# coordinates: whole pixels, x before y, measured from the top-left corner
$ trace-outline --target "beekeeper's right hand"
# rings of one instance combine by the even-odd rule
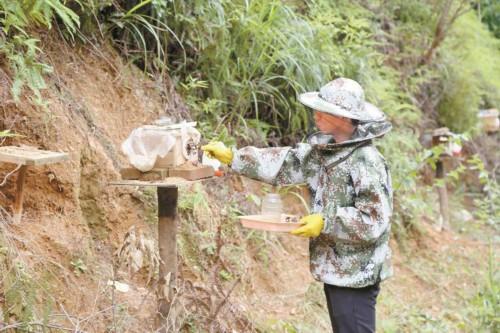
[[[225,146],[223,142],[217,141],[213,141],[215,142],[210,142],[210,143],[201,147],[201,149],[209,155],[209,157],[212,157],[220,161],[221,163],[229,165],[232,162],[233,158],[233,153],[231,149]]]

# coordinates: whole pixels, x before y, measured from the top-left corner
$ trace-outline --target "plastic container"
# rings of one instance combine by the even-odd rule
[[[282,205],[282,201],[280,195],[275,193],[267,193],[262,200],[261,207],[261,215],[275,216],[279,216],[281,215],[283,206]]]

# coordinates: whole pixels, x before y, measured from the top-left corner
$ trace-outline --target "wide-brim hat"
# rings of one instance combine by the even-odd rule
[[[357,120],[361,122],[383,121],[387,118],[382,111],[372,104],[365,101],[364,96],[364,92],[362,88],[356,81],[345,78],[338,78],[328,83],[321,88],[319,92],[309,92],[298,95],[298,100],[303,104],[315,110],[339,116]]]

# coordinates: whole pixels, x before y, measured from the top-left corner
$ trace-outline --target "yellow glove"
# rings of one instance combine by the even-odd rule
[[[323,228],[324,222],[321,214],[311,214],[313,215],[308,215],[302,218],[299,222],[303,224],[303,226],[290,232],[291,234],[304,237],[315,237],[319,236]]]
[[[201,147],[202,150],[209,154],[209,156],[214,158],[218,160],[222,163],[225,164],[229,164],[232,162],[233,158],[233,154],[231,149],[227,147],[223,143],[219,141],[215,141]]]

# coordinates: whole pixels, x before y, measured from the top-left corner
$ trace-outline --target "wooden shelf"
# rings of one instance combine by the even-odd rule
[[[139,170],[131,167],[123,168],[119,171],[123,180],[155,181],[159,182],[170,179],[168,182],[173,182],[174,179],[184,179],[190,181],[192,181],[214,177],[214,169],[210,166],[197,166],[199,167],[187,168],[178,167],[166,168],[159,168],[153,169],[147,172],[142,172]]]
[[[0,162],[16,164],[20,166],[16,183],[16,194],[13,207],[13,219],[16,224],[21,221],[23,209],[24,189],[25,180],[27,175],[27,170],[29,166],[45,165],[69,160],[69,155],[65,153],[49,151],[36,149],[35,147],[23,146],[24,147],[12,146],[4,146],[0,148]]]
[[[160,180],[147,181],[143,180],[121,180],[111,181],[107,184],[110,186],[144,186],[165,187],[177,187],[181,185],[186,185],[204,180],[203,179],[196,181],[191,181],[183,179],[176,177],[167,177],[167,178]]]
[[[2,146],[4,147],[0,147],[0,162],[10,163],[24,165],[39,165],[50,164],[59,162],[69,160],[69,155],[66,153],[41,150],[31,147],[4,146]]]

